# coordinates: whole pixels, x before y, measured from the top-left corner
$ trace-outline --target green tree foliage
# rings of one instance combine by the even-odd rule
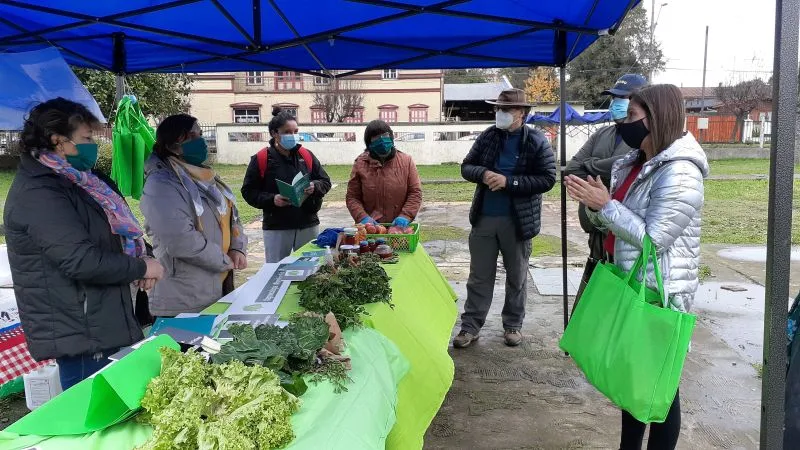
[[[191,80],[185,74],[168,74],[146,73],[128,76],[125,79],[131,93],[135,95],[140,103],[142,111],[147,115],[161,119],[172,114],[189,111],[189,101],[188,97],[191,86]],[[116,108],[115,98],[116,94],[116,75],[111,72],[72,67],[75,74],[97,101],[103,114],[107,119],[111,120]]]
[[[567,65],[567,77],[568,101],[585,101],[588,108],[608,107],[608,97],[599,94],[604,90],[612,87],[617,78],[626,73],[640,73],[647,76],[651,70],[655,73],[665,68],[665,60],[659,44],[656,40],[650,46],[650,26],[647,12],[640,4],[630,12],[615,35],[602,36],[589,48]]]
[[[481,83],[488,82],[490,77],[487,71],[483,69],[450,69],[444,71],[444,83],[449,84]]]

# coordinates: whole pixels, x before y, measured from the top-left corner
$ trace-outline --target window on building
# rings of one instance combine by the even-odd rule
[[[246,85],[263,85],[264,79],[263,72],[259,71],[251,71],[246,73]]]
[[[413,105],[409,107],[409,122],[428,122],[428,105]]]
[[[344,123],[350,123],[357,124],[362,123],[364,122],[363,115],[363,108],[360,108],[355,110],[353,116],[344,119]]]
[[[275,90],[302,90],[303,86],[303,74],[296,72],[275,72]]]
[[[326,111],[322,108],[312,108],[311,112],[312,118],[312,123],[318,124],[327,123]]]
[[[389,105],[386,105],[379,107],[379,118],[385,122],[390,123],[396,123],[398,119],[397,110],[397,106]]]
[[[257,108],[234,108],[233,113],[234,119],[234,123],[260,123],[260,110]]]
[[[393,80],[398,78],[398,73],[397,69],[383,69],[383,73],[382,78],[385,79],[389,79]]]
[[[319,76],[315,76],[314,79],[314,85],[317,86],[326,86],[330,84],[331,80],[330,78],[326,77]]]

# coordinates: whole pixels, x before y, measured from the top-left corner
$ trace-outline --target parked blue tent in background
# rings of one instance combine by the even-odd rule
[[[105,121],[97,102],[78,79],[64,60],[58,50],[51,48],[19,53],[0,53],[0,86],[4,87],[0,92],[0,130],[21,130],[26,115],[32,107],[41,102],[57,97],[62,97],[83,104],[103,122]]]
[[[612,119],[609,111],[589,113],[582,115],[575,110],[571,105],[565,103],[565,123],[568,125],[583,125],[607,122],[611,121]],[[543,126],[561,124],[561,108],[557,107],[554,112],[548,115],[534,114],[530,115],[527,120],[527,124],[533,124]]]

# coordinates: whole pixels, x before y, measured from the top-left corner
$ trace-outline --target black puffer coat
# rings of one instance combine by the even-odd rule
[[[331,180],[317,158],[310,151],[312,162],[312,167],[308,167],[298,152],[293,152],[288,156],[281,155],[270,140],[271,144],[268,150],[267,170],[263,179],[260,174],[257,155],[252,156],[245,175],[241,192],[245,201],[253,207],[263,210],[262,230],[282,230],[301,229],[319,225],[318,213],[322,206],[324,197],[332,187]],[[310,173],[309,177],[315,188],[314,192],[299,208],[294,206],[278,207],[274,203],[274,198],[279,192],[276,179],[290,184],[299,171],[305,175]]]
[[[145,261],[123,254],[119,237],[113,234],[103,210],[84,190],[41,164],[30,155],[24,154],[8,195],[4,214],[9,260],[21,322],[31,355],[38,360],[93,353],[129,345],[144,337],[134,315],[130,284],[146,275]],[[114,183],[101,176],[113,189]]]
[[[541,226],[541,211],[542,195],[553,188],[556,178],[556,171],[554,155],[551,147],[543,133],[524,125],[519,156],[513,175],[508,178],[506,189],[512,200],[512,215],[520,239],[525,240],[531,239],[539,233]],[[484,173],[495,166],[505,143],[508,133],[493,126],[483,132],[477,139],[461,166],[462,176],[468,181],[477,183],[470,214],[470,222],[475,226],[480,216],[487,187],[483,182]]]

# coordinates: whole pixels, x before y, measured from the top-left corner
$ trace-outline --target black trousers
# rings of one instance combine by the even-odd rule
[[[647,449],[650,450],[674,450],[677,444],[679,436],[681,424],[680,404],[678,391],[664,423],[651,423]],[[622,422],[620,450],[640,450],[647,425],[637,420],[626,411],[622,411]]]
[[[582,296],[584,289],[585,289],[598,262],[609,260],[609,263],[611,258],[606,255],[604,250],[603,243],[605,237],[604,233],[598,231],[594,231],[589,234],[588,247],[589,245],[589,253],[580,285],[571,309],[570,318],[574,312],[576,307]]]

